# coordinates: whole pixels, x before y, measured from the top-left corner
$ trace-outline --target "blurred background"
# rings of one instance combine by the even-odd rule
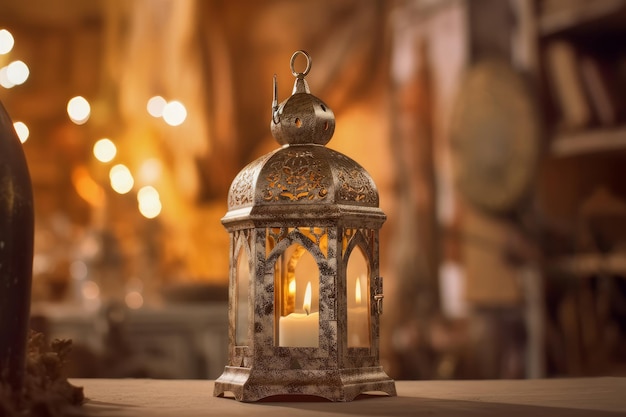
[[[221,224],[231,180],[248,163],[279,146],[269,134],[273,73],[277,73],[279,101],[290,95],[293,81],[288,61],[295,50],[304,49],[314,58],[308,80],[312,92],[335,111],[337,127],[329,146],[357,160],[374,178],[387,219],[381,231],[380,258],[386,298],[381,333],[381,363],[394,379],[521,378],[626,374],[626,1],[530,0],[266,0],[258,1],[192,0],[26,0],[0,2],[0,98],[15,122],[27,156],[34,189],[36,217],[32,326],[50,337],[69,337],[75,341],[70,375],[88,377],[217,378],[227,360],[228,235]]]

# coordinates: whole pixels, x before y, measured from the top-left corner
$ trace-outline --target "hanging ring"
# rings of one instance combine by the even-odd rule
[[[310,56],[306,51],[302,50],[298,50],[291,55],[290,66],[293,75],[298,78],[304,78],[309,72],[311,68],[312,60]],[[298,55],[304,55],[307,61],[306,67],[303,72],[296,72],[294,66],[295,60]]]

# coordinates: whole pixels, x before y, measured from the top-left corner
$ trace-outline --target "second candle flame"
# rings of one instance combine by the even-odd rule
[[[307,315],[311,314],[310,313],[311,307],[312,291],[311,287],[311,283],[310,280],[307,284],[304,297],[303,308]]]
[[[355,297],[355,301],[358,306],[359,304],[360,306],[362,297],[361,296],[361,290],[360,277],[358,277],[356,278]]]

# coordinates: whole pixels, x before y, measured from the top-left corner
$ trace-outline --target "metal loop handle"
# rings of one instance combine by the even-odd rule
[[[298,78],[303,78],[309,73],[312,64],[312,60],[310,56],[306,51],[302,50],[298,50],[291,55],[290,66],[293,75]],[[295,60],[298,55],[304,55],[307,61],[306,67],[303,72],[297,72],[294,67]]]

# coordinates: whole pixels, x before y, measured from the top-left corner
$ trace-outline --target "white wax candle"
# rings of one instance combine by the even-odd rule
[[[348,325],[347,329],[348,333],[348,347],[369,347],[370,343],[369,338],[369,323],[367,315],[368,312],[366,307],[357,307],[348,309]]]
[[[279,346],[284,347],[319,347],[319,312],[315,312],[310,314],[302,313],[292,313],[284,317],[279,317]]]
[[[348,308],[347,324],[348,340],[348,347],[370,347],[369,332],[369,327],[368,308],[362,303],[361,286],[361,278],[360,276],[355,279],[355,289],[354,302],[353,306]],[[365,277],[362,279],[367,282]]]

